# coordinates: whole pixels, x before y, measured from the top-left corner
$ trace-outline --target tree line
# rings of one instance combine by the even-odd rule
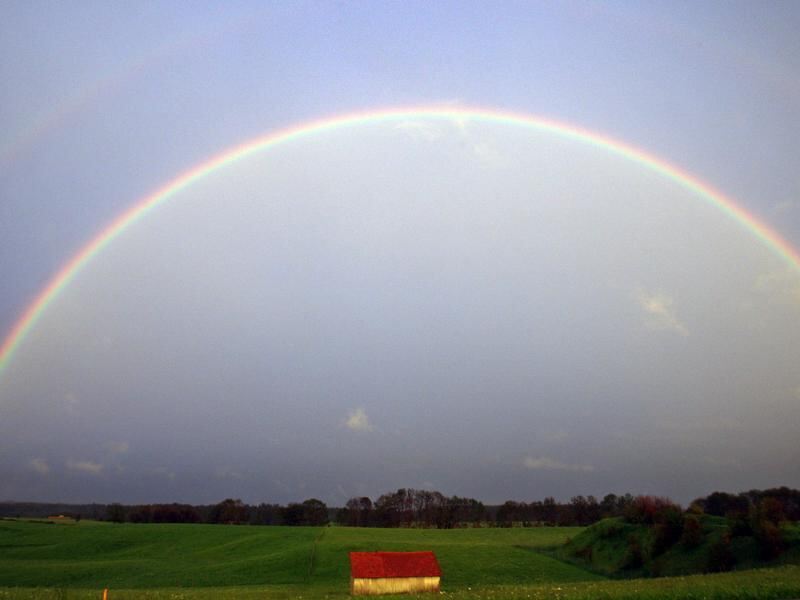
[[[300,503],[290,503],[285,506],[263,503],[256,505],[249,505],[238,499],[228,498],[217,504],[204,506],[196,506],[185,504],[153,504],[126,506],[116,503],[109,505],[105,520],[116,522],[151,523],[207,523],[212,524],[251,525],[321,526],[330,523],[330,512],[325,503],[317,499],[308,499]]]
[[[374,500],[365,496],[350,498],[342,508],[332,508],[315,498],[285,505],[263,503],[250,505],[239,499],[228,498],[214,505],[164,504],[123,505],[119,503],[82,505],[0,502],[0,517],[45,517],[57,514],[118,522],[147,523],[196,523],[306,526],[318,526],[330,523],[358,527],[420,527],[444,529],[467,526],[511,527],[516,526],[586,526],[608,517],[636,518],[637,511],[642,510],[642,496],[608,494],[600,500],[593,496],[574,495],[568,502],[558,502],[552,497],[530,502],[509,500],[500,505],[487,505],[473,498],[445,495],[437,491],[402,488],[383,494]],[[734,494],[716,491],[691,503],[687,512],[729,517],[742,523],[752,522],[754,511],[766,514],[769,522],[800,521],[800,490],[782,487]],[[679,506],[666,499],[659,499],[673,507]]]
[[[736,494],[716,491],[706,497],[697,499],[692,503],[697,505],[704,513],[716,516],[742,516],[765,501],[775,509],[780,512],[785,520],[794,521],[800,521],[800,490],[792,489],[784,486],[765,490],[753,490]]]

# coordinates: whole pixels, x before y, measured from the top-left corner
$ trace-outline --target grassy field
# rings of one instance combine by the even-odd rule
[[[348,596],[349,568],[347,553],[352,550],[434,550],[444,571],[443,595],[454,598],[781,598],[800,597],[800,568],[793,566],[716,575],[650,580],[612,581],[540,552],[579,534],[579,528],[416,530],[263,527],[198,525],[142,525],[87,522],[56,524],[0,520],[0,598],[100,598],[102,588],[110,588],[109,599],[316,598]]]

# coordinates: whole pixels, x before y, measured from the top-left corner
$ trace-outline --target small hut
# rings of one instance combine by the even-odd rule
[[[350,552],[351,576],[351,594],[356,595],[370,595],[427,592],[438,592],[440,588],[441,570],[434,553],[430,551],[421,551],[417,552]]]

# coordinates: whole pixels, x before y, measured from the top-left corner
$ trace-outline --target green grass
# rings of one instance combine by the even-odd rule
[[[313,528],[247,527],[161,524],[155,525],[81,523],[69,525],[1,521],[0,526],[0,586],[110,587],[143,588],[185,586],[213,586],[306,583],[310,549],[319,530]]]
[[[598,579],[596,575],[539,553],[535,550],[558,545],[580,529],[492,529],[430,530],[228,526],[206,525],[159,525],[94,523],[85,521],[74,525],[0,520],[0,586],[86,588],[152,588],[263,585],[299,585],[345,592],[349,584],[349,550],[435,550],[451,588],[475,585],[494,585],[554,581],[569,582]]]
[[[110,588],[110,599],[199,600],[246,598],[347,598],[350,571],[347,553],[353,550],[434,550],[442,564],[444,596],[456,599],[545,598],[585,599],[604,598],[800,598],[800,567],[792,566],[708,576],[613,581],[552,556],[552,549],[581,534],[580,528],[422,530],[388,529],[249,527],[202,525],[146,525],[97,523],[55,524],[0,520],[0,599],[98,599],[103,588]]]

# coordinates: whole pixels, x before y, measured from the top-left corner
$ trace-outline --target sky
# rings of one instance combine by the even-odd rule
[[[225,164],[175,192],[92,255],[47,305],[0,370],[0,500],[87,502],[292,502],[316,496],[331,505],[404,487],[425,488],[490,502],[631,492],[665,495],[684,503],[713,491],[800,485],[800,370],[800,267],[752,229],[758,221],[796,253],[800,245],[800,6],[793,2],[248,3],[108,2],[33,2],[6,4],[0,34],[0,339],[5,339],[55,276],[116,219],[181,175],[255,138],[346,114],[409,110],[310,130]],[[744,222],[686,183],[691,176],[743,212]],[[500,112],[563,124],[551,129],[486,117]],[[596,142],[599,135],[635,150],[627,155]],[[671,176],[636,155],[671,164]],[[565,126],[591,133],[570,137]]]

